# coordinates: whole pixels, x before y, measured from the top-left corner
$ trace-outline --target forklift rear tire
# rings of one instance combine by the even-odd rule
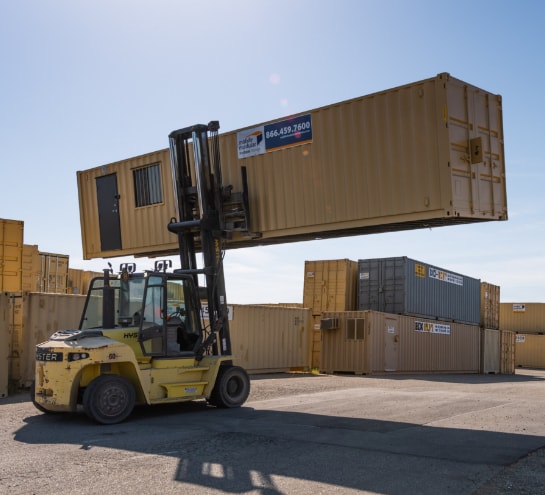
[[[83,397],[83,407],[88,417],[100,424],[113,424],[121,422],[127,418],[131,413],[135,404],[135,393],[134,388],[130,382],[126,378],[116,375],[101,375],[93,380],[86,388]]]
[[[209,403],[217,407],[224,408],[232,408],[239,407],[247,400],[250,390],[250,381],[246,372],[243,368],[236,366],[229,366],[220,368],[216,382],[210,398]]]

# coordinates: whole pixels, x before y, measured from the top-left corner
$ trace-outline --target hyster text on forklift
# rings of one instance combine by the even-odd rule
[[[154,270],[137,273],[134,264],[123,264],[119,274],[114,275],[111,269],[104,270],[104,276],[92,280],[78,329],[58,331],[47,341],[38,345],[36,352],[36,372],[30,395],[35,405],[42,412],[74,412],[80,403],[90,419],[103,424],[114,424],[127,419],[136,404],[155,404],[204,399],[214,406],[228,408],[242,406],[249,394],[251,384],[244,368],[233,365],[223,270],[223,243],[233,230],[247,230],[249,223],[247,192],[237,193],[222,185],[218,141],[219,122],[214,121],[206,125],[197,125],[172,132],[169,137],[172,169],[178,201],[178,219],[172,218],[166,227],[178,236],[181,268],[170,271],[172,264],[169,260],[156,262]],[[196,257],[198,243],[203,256],[203,268],[198,268]],[[208,320],[203,320],[202,309],[205,302],[208,306]]]

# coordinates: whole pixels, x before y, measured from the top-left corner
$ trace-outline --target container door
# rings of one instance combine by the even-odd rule
[[[122,249],[119,210],[119,196],[117,186],[117,178],[116,174],[110,174],[96,178],[96,186],[99,221],[100,238],[102,251],[117,250]]]
[[[384,371],[397,371],[398,365],[398,355],[399,339],[398,318],[385,318],[384,352]]]

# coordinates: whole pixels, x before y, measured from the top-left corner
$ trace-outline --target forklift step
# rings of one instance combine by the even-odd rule
[[[165,383],[159,384],[165,389],[167,394],[166,399],[175,398],[198,396],[202,395],[204,388],[209,382],[204,381],[202,382],[193,382],[171,383]]]

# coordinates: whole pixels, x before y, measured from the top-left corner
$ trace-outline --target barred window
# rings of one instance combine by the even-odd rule
[[[161,173],[160,163],[156,163],[145,167],[133,170],[135,205],[137,207],[147,206],[163,202],[162,192]]]

